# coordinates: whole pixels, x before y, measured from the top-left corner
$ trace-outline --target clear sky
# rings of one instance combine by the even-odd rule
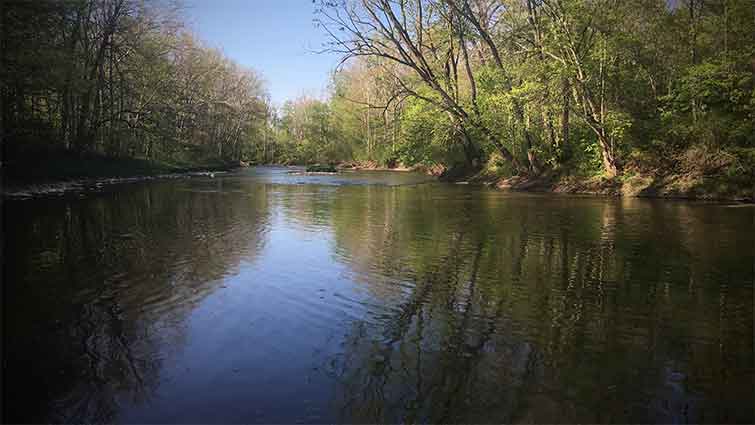
[[[329,74],[340,59],[334,55],[314,54],[312,50],[320,50],[326,38],[313,24],[313,0],[184,0],[185,9],[184,13],[187,23],[208,46],[219,48],[229,57],[242,65],[250,67],[261,73],[267,83],[273,102],[279,106],[286,100],[303,94],[319,97],[323,95],[329,79]]]

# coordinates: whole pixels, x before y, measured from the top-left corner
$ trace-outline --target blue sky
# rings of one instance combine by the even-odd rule
[[[184,0],[186,22],[208,46],[219,48],[229,57],[242,65],[250,67],[260,72],[264,78],[274,103],[280,105],[285,101],[303,94],[319,97],[323,95],[329,79],[329,74],[338,62],[339,58],[333,55],[319,55],[310,51],[320,49],[326,38],[312,23],[314,6],[311,0]]]

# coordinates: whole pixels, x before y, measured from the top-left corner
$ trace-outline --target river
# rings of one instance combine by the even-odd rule
[[[408,422],[540,423],[601,422],[754,422],[753,288],[755,281],[755,207],[742,205],[508,193],[480,187],[439,183],[412,173],[348,172],[337,175],[297,175],[284,168],[260,167],[219,175],[105,186],[95,191],[31,200],[4,201],[4,422],[343,423]]]

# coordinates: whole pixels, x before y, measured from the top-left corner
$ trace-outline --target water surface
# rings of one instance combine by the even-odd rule
[[[568,197],[505,193],[482,188],[428,182],[426,177],[408,173],[353,172],[332,176],[291,175],[283,168],[261,167],[218,176],[103,187],[100,192],[4,203],[4,405],[6,422],[178,422],[182,423],[459,422],[754,422],[753,287],[755,280],[755,208],[668,201]]]

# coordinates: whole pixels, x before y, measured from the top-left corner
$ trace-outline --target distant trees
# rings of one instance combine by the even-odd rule
[[[318,23],[331,40],[324,50],[340,53],[346,64],[336,76],[330,104],[349,125],[343,142],[351,144],[357,154],[381,161],[432,162],[475,167],[486,161],[498,161],[514,173],[537,174],[553,167],[582,173],[615,176],[631,163],[656,158],[656,166],[674,166],[679,153],[702,145],[755,158],[755,68],[755,7],[750,0],[642,0],[630,2],[609,0],[346,0],[318,2],[316,13]]]
[[[237,160],[256,156],[263,132],[269,132],[271,109],[262,80],[254,71],[242,68],[215,50],[205,47],[181,26],[174,9],[164,7],[161,3],[132,0],[72,0],[68,1],[5,1],[2,10],[2,115],[4,131],[3,149],[7,160],[19,155],[35,155],[41,152],[63,151],[156,159],[177,159],[217,158]]]
[[[330,104],[343,142],[351,146],[353,159],[364,160],[373,160],[384,163],[389,163],[395,159],[398,153],[403,107],[404,109],[406,97],[394,83],[390,74],[386,73],[375,61],[366,59],[355,61],[334,75],[331,90]]]
[[[305,96],[294,100],[287,101],[280,110],[275,141],[277,150],[276,161],[288,164],[295,163],[303,164],[333,162],[351,155],[347,152],[340,152],[339,149],[348,148],[345,144],[337,143],[337,135],[335,130],[330,105],[326,102]]]

